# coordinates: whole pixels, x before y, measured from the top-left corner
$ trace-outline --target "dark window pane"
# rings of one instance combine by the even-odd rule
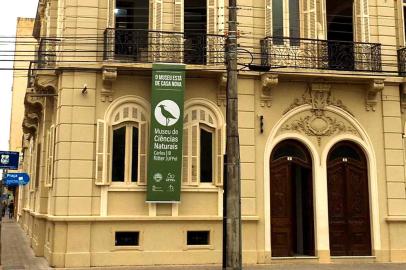
[[[123,127],[113,131],[113,139],[112,160],[112,181],[124,181],[125,158],[125,137],[126,129],[127,128]]]
[[[358,152],[355,148],[350,145],[343,145],[336,147],[329,155],[328,161],[333,161],[337,159],[347,158],[351,158],[355,160],[361,161],[362,159]]]
[[[139,232],[115,232],[115,246],[138,246],[139,244]]]
[[[274,151],[273,155],[272,156],[272,160],[277,160],[281,158],[290,157],[298,158],[299,159],[305,162],[307,162],[307,156],[305,152],[304,153],[305,150],[298,146],[296,142],[286,141],[277,146],[277,147]]]
[[[149,4],[148,0],[136,0],[138,1],[130,0],[117,0],[116,3],[115,15],[116,21],[116,28],[127,29],[137,29],[148,30],[149,16]]]
[[[210,232],[208,231],[188,231],[187,234],[187,245],[209,245],[210,243]]]
[[[134,127],[133,126],[132,143],[132,157],[131,176],[131,181],[133,182],[137,182],[138,176],[138,136],[139,136],[138,132],[138,128]]]
[[[404,33],[406,39],[406,6],[404,6],[403,9],[403,19]],[[405,0],[404,0],[404,4],[405,2]]]
[[[212,169],[213,165],[212,148],[212,142],[213,142],[212,138],[213,134],[203,129],[200,129],[200,182],[212,182],[212,177],[213,173]]]
[[[289,0],[289,33],[290,37],[291,45],[297,46],[299,45],[300,31],[300,25],[299,4],[299,0]]]
[[[283,0],[273,0],[272,3],[272,19],[273,37],[283,37]],[[274,39],[274,43],[277,44],[283,44],[283,39]]]

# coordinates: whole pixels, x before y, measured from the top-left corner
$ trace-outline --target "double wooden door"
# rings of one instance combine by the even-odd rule
[[[300,255],[314,255],[314,242],[313,195],[311,169],[301,162],[295,162],[295,158],[292,159],[286,158],[271,163],[270,167],[271,211],[271,235],[272,257],[284,257]]]
[[[329,221],[330,252],[332,256],[362,256],[371,255],[371,242],[370,223],[369,206],[368,183],[367,171],[365,159],[356,160],[351,158],[341,157],[328,162],[328,199]]]

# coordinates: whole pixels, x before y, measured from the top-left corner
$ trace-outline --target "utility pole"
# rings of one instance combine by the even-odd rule
[[[226,53],[227,69],[227,111],[226,115],[227,131],[226,151],[227,157],[227,184],[225,190],[226,196],[226,246],[226,256],[225,261],[226,263],[225,270],[242,270],[241,221],[241,207],[240,184],[240,153],[238,129],[238,90],[237,49],[237,0],[229,0],[229,24]]]

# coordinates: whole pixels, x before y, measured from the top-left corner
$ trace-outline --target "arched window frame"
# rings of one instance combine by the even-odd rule
[[[183,165],[182,186],[203,186],[207,185],[212,186],[223,186],[223,168],[225,148],[224,125],[224,121],[221,113],[216,110],[215,105],[200,100],[194,100],[185,105],[183,139]],[[200,177],[200,130],[203,129],[212,133],[214,143],[212,153],[213,166],[212,164],[213,175],[212,182],[208,182],[202,183]]]
[[[104,119],[98,119],[97,124],[96,153],[95,185],[112,185],[117,186],[126,185],[145,186],[147,181],[147,163],[148,143],[149,121],[149,108],[146,101],[142,99],[127,96],[119,99],[108,108]],[[112,165],[113,130],[126,126],[126,142],[132,139],[132,127],[138,127],[138,173],[136,182],[131,182],[131,170],[132,158],[130,154],[132,143],[126,143],[125,164],[124,169],[125,169],[123,181],[112,182]]]

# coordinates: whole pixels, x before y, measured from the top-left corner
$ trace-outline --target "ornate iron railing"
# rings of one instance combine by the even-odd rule
[[[191,33],[152,31],[129,29],[121,29],[107,28],[104,33],[104,60],[115,60],[127,62],[137,62],[141,63],[154,62],[166,62],[192,64],[204,65],[223,64],[225,60],[225,37],[221,35],[212,35],[200,33]]]
[[[36,61],[30,61],[30,62],[27,75],[27,88],[31,88],[34,87],[36,71]]]
[[[381,56],[381,45],[376,43],[366,43],[308,39],[304,39],[280,37],[267,37],[261,40],[261,59],[262,65],[277,67],[303,68],[312,69],[340,70],[347,71],[362,71],[377,72],[382,71]]]
[[[404,48],[398,49],[397,53],[398,59],[398,71],[400,76],[406,76],[406,47]]]
[[[57,51],[57,47],[59,43],[59,39],[45,38],[41,38],[37,53],[37,58],[38,68],[52,67],[55,66],[56,59],[57,55],[56,53]]]

